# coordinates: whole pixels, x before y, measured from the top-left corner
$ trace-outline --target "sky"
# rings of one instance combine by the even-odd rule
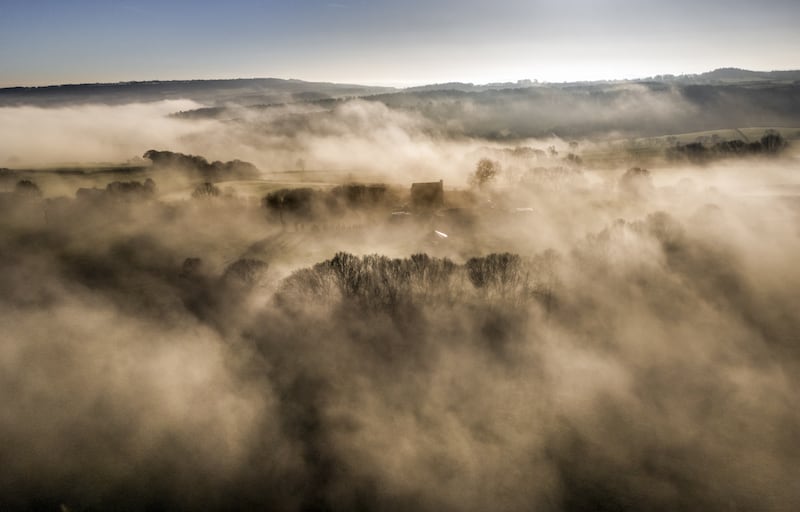
[[[148,80],[266,77],[398,86],[455,81],[482,83],[533,79],[552,82],[643,77],[665,74],[698,73],[725,66],[759,70],[800,69],[800,0],[674,0],[670,1],[576,0],[543,1],[499,0],[373,0],[227,0],[0,0],[0,87],[15,86]]]

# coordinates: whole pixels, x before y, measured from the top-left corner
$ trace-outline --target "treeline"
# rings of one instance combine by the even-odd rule
[[[331,259],[294,273],[283,282],[276,295],[276,301],[288,307],[305,308],[309,304],[331,305],[344,303],[357,305],[360,310],[392,313],[411,307],[439,308],[461,304],[483,304],[489,306],[529,305],[537,302],[548,308],[554,304],[557,255],[550,251],[527,259],[515,254],[503,253],[471,258],[461,265],[448,259],[432,257],[426,254],[416,254],[406,258],[391,258],[377,254],[361,256],[340,252]]]
[[[307,221],[322,218],[328,215],[339,214],[351,209],[390,209],[400,198],[384,184],[346,184],[337,186],[328,191],[314,189],[306,187],[275,190],[262,198],[262,205],[266,210],[271,218],[286,222],[288,218],[296,222]]]
[[[157,201],[159,187],[151,177],[144,180],[112,181],[101,187],[78,187],[73,196],[46,197],[34,179],[19,179],[23,174],[9,173],[5,192],[0,190],[0,212],[4,211],[15,218],[24,217],[62,224],[69,219],[78,219],[88,216],[94,221],[98,213],[109,219],[135,211],[139,204],[149,207],[153,212],[195,210],[227,215],[245,211],[258,217],[260,222],[304,225],[308,222],[327,224],[332,219],[342,219],[351,213],[385,215],[400,204],[402,194],[382,184],[350,184],[337,186],[329,190],[314,189],[305,187],[280,189],[269,193],[258,202],[239,196],[230,188],[223,190],[210,180],[195,184],[190,194],[191,202]]]
[[[110,200],[122,200],[131,201],[147,199],[154,199],[157,188],[155,182],[148,177],[143,183],[135,180],[129,181],[115,181],[108,184],[104,189],[95,187],[89,188],[79,188],[76,192],[76,198],[82,200],[97,201]]]
[[[189,155],[168,151],[160,151],[152,149],[144,153],[143,158],[150,160],[156,169],[179,169],[193,174],[198,178],[210,182],[228,180],[253,179],[259,177],[259,170],[252,164],[238,159],[226,162],[218,161],[209,162],[203,156]]]
[[[788,142],[778,131],[768,129],[758,141],[748,142],[738,139],[726,140],[715,142],[709,145],[699,141],[686,144],[679,144],[666,150],[666,157],[671,160],[686,160],[693,163],[703,163],[716,159],[743,156],[775,156],[780,154],[790,146]]]

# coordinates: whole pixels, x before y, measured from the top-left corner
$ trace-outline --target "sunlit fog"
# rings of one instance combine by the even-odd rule
[[[634,7],[532,2],[400,4],[236,2],[234,7],[198,2],[179,17],[177,6],[135,1],[67,12],[54,2],[0,7],[0,85],[0,112],[0,511],[665,511],[796,511],[800,504],[800,71],[765,71],[795,67],[785,23],[798,8],[789,2],[733,13],[716,1],[690,11],[646,1]],[[742,32],[724,56],[717,44]]]

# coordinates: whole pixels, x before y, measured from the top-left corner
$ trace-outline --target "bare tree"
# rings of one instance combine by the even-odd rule
[[[490,182],[495,179],[500,170],[500,164],[487,158],[483,158],[477,163],[475,172],[473,174],[470,179],[471,185],[482,188]]]

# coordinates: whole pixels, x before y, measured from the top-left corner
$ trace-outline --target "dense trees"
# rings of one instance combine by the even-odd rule
[[[112,195],[123,196],[137,196],[145,198],[148,197],[153,197],[155,193],[155,182],[151,179],[147,179],[143,184],[138,181],[130,181],[126,182],[120,181],[116,181],[108,184],[106,188],[106,192]]]
[[[120,201],[135,201],[155,198],[157,186],[152,179],[148,178],[143,183],[135,180],[129,181],[114,181],[106,185],[105,189],[95,187],[89,188],[79,188],[76,192],[76,198],[87,201],[105,201],[109,200]]]
[[[780,154],[790,146],[788,142],[777,130],[767,130],[759,140],[750,142],[737,139],[729,140],[716,140],[710,144],[706,144],[700,141],[684,144],[677,144],[667,150],[666,155],[669,159],[678,160],[687,160],[693,163],[703,163],[720,158],[750,155],[775,156]]]
[[[217,186],[212,183],[208,182],[204,182],[196,187],[192,193],[192,197],[198,199],[202,199],[218,197],[221,195],[221,191]]]
[[[218,181],[236,179],[252,179],[259,177],[259,171],[253,164],[239,160],[234,160],[226,162],[216,161],[209,163],[203,156],[189,155],[168,151],[160,151],[151,149],[144,153],[143,157],[151,161],[155,169],[166,169],[170,168],[182,170],[207,181]]]
[[[319,190],[307,187],[277,189],[262,197],[261,204],[267,211],[270,216],[278,218],[282,223],[291,222],[301,223],[316,220],[320,220],[332,215],[341,216],[351,212],[360,211],[374,212],[382,210],[389,211],[393,202],[397,201],[396,194],[384,184],[365,184],[354,183],[335,186],[329,190]]]
[[[285,280],[278,295],[279,302],[297,307],[310,303],[351,302],[366,310],[377,310],[391,313],[410,304],[435,308],[455,304],[483,303],[489,305],[502,305],[527,304],[537,300],[550,304],[555,283],[555,253],[547,253],[529,258],[507,253],[470,258],[464,265],[457,264],[446,258],[435,258],[423,253],[400,259],[377,255],[356,256],[346,253],[338,253],[331,259],[295,273]]]
[[[270,214],[278,217],[281,223],[285,223],[288,219],[295,221],[306,221],[311,219],[315,213],[320,212],[324,206],[324,199],[322,193],[311,188],[303,187],[304,188],[286,189],[281,189],[268,193],[262,200],[262,205]]]

